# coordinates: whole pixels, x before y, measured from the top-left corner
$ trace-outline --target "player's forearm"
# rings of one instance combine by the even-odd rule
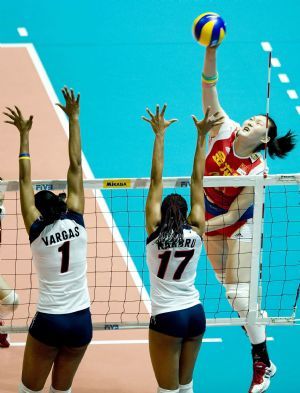
[[[81,146],[80,127],[78,115],[70,116],[69,121],[69,152],[70,166],[73,168],[80,167],[81,165]]]
[[[31,167],[29,153],[29,132],[24,132],[20,133],[20,148],[19,153],[21,157],[19,157],[19,178],[20,182],[31,182]]]
[[[209,105],[213,113],[217,112],[222,110],[218,99],[218,95],[216,85],[218,78],[217,70],[216,65],[216,49],[212,48],[207,48],[205,58],[203,71],[202,78],[202,103],[204,114],[207,109]]]
[[[225,214],[214,217],[210,219],[205,222],[205,232],[209,232],[221,229],[228,226],[232,225],[237,222],[241,215],[237,212],[230,211],[226,213]]]
[[[155,182],[160,181],[162,178],[163,169],[164,161],[164,136],[159,134],[156,134],[153,151],[152,165],[151,176],[151,180]]]
[[[201,184],[202,186],[203,175],[204,177],[205,157],[205,137],[198,135],[195,154],[194,159],[193,170],[191,179],[194,184]]]
[[[216,63],[216,49],[214,48],[207,47],[206,49],[204,65],[203,72],[206,76],[210,77],[215,76],[217,72]]]

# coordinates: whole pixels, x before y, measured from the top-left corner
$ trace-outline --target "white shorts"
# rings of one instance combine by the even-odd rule
[[[238,240],[245,242],[251,242],[253,238],[253,219],[251,218],[252,219],[248,219],[246,223],[235,231],[229,238],[231,239]]]

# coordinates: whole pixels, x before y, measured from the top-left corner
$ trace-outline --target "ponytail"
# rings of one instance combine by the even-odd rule
[[[161,207],[161,213],[162,217],[160,227],[160,232],[157,241],[158,247],[164,249],[174,247],[183,242],[183,228],[186,223],[187,209],[187,204],[184,198],[178,194],[169,194],[164,200]]]
[[[268,143],[268,151],[271,158],[277,157],[282,158],[286,157],[287,153],[291,151],[295,146],[295,135],[290,131],[288,131],[286,135],[282,137],[278,138],[271,139]]]
[[[279,157],[280,158],[285,158],[288,152],[290,152],[294,148],[296,143],[296,139],[295,134],[290,131],[288,131],[286,135],[277,139],[277,127],[275,121],[270,117],[267,119],[269,120],[268,135],[270,139],[267,145],[268,152],[271,158]],[[265,149],[265,143],[261,143],[254,151],[257,152]],[[259,116],[265,116],[264,114]]]

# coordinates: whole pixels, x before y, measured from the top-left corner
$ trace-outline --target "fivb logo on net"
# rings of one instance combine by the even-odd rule
[[[54,185],[52,184],[36,184],[35,186],[35,190],[38,191],[48,190],[52,190],[54,189]]]

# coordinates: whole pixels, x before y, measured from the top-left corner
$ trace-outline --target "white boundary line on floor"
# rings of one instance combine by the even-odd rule
[[[91,345],[125,345],[144,344],[148,344],[148,339],[143,339],[145,340],[92,340],[90,344]],[[223,342],[222,338],[206,338],[208,339],[203,339],[203,343],[221,343]],[[25,342],[11,342],[11,346],[14,347],[23,347],[25,346]]]
[[[97,201],[101,212],[105,212],[103,216],[119,250],[129,273],[130,273],[147,311],[151,314],[150,298],[133,261],[120,232],[104,199],[100,190],[97,190],[96,195]],[[0,44],[0,47],[21,47],[26,48],[36,70],[47,93],[50,101],[55,112],[58,117],[67,138],[69,133],[68,128],[68,122],[65,114],[54,104],[60,101],[53,87],[39,56],[33,44],[31,43],[9,44]],[[85,157],[84,153],[82,153],[82,165],[85,176],[89,179],[95,179],[94,175]]]
[[[140,340],[92,340],[90,344],[91,345],[125,345],[144,344],[148,344],[148,340],[146,339],[142,339]],[[221,338],[204,338],[202,343],[223,343],[223,339]],[[11,342],[11,347],[23,347],[25,346],[25,342]],[[267,341],[274,341],[274,337],[267,337]]]

